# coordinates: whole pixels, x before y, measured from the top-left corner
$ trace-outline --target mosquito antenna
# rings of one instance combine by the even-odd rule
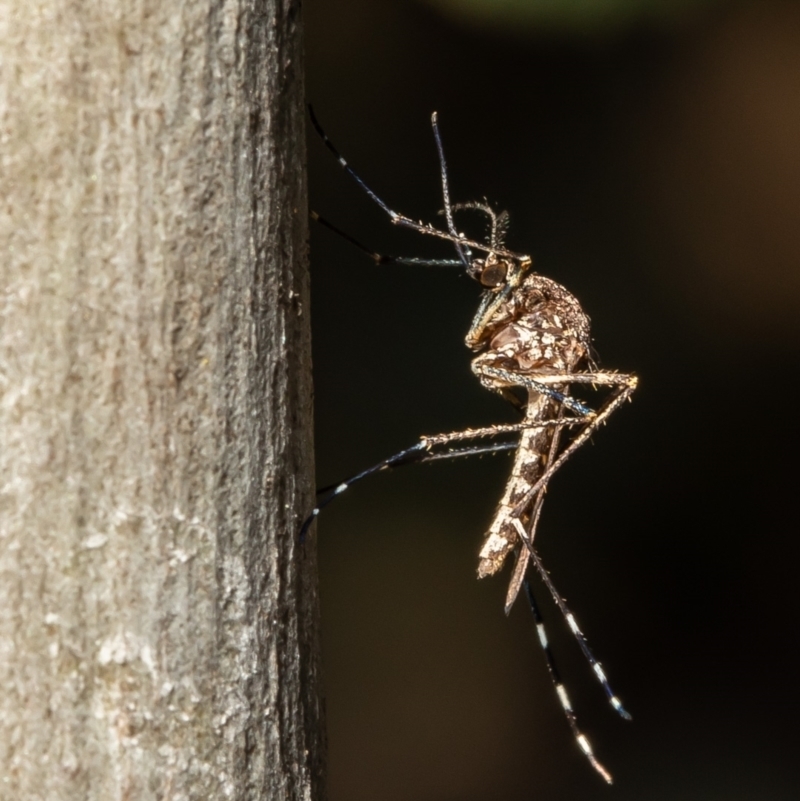
[[[504,242],[510,221],[509,215],[507,211],[502,211],[497,216],[497,221],[492,242],[493,246],[497,247],[501,246]]]
[[[509,214],[505,211],[496,213],[488,203],[474,202],[452,204],[452,209],[454,212],[459,210],[470,209],[481,211],[487,215],[490,219],[490,245],[492,249],[502,246],[503,240],[508,227],[509,219]]]

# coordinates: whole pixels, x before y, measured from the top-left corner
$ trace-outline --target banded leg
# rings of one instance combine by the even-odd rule
[[[506,615],[508,615],[519,593],[522,583],[525,578],[530,560],[530,555],[526,547],[517,547],[517,557],[512,575],[507,591],[504,609]],[[542,487],[536,498],[530,517],[528,538],[530,542],[534,541],[541,513],[546,488]],[[547,464],[553,461],[558,451],[560,441],[561,429],[554,429],[552,439],[547,457]],[[563,414],[563,408],[559,412]]]
[[[452,205],[452,211],[469,210],[477,210],[483,212],[490,219],[490,230],[489,243],[492,248],[502,245],[509,222],[509,216],[507,212],[503,211],[498,214],[485,202],[465,202]]]
[[[547,383],[527,373],[523,373],[511,370],[484,365],[474,361],[473,369],[480,379],[483,376],[508,382],[511,386],[520,386],[548,396],[562,404],[574,412],[589,418],[594,417],[595,411],[569,396],[564,394],[554,387],[548,384],[553,383],[566,384],[573,380],[569,377],[575,374],[561,374],[560,381]],[[497,391],[494,387],[490,387],[493,391]]]
[[[610,774],[596,758],[588,740],[578,727],[576,717],[565,688],[561,680],[547,637],[542,616],[534,597],[529,581],[525,579],[523,584],[536,625],[538,638],[546,659],[549,674],[568,723],[579,746],[593,767],[603,778],[608,784],[612,784],[613,780]]]
[[[574,616],[557,590],[534,548],[527,533],[519,520],[515,520],[517,529],[524,546],[528,551],[533,564],[565,619],[581,650],[601,685],[613,709],[625,720],[632,720],[631,716],[624,708],[620,700],[613,691],[599,662],[594,656],[589,646],[586,638],[578,626]]]
[[[638,383],[636,376],[626,374],[604,373],[577,373],[569,379],[572,383],[591,383],[611,385],[617,388],[590,420],[586,421],[585,426],[555,460],[549,464],[543,473],[513,510],[518,515],[522,514],[529,503],[539,490],[545,487],[553,475],[626,400],[630,398]],[[561,378],[563,383],[564,376],[547,376],[546,380]]]
[[[429,224],[416,221],[391,209],[361,178],[341,155],[326,134],[317,120],[311,106],[308,105],[309,114],[313,126],[327,148],[334,155],[341,166],[350,177],[355,181],[374,203],[380,207],[389,217],[393,224],[408,228],[422,234],[431,236],[455,243],[460,256],[463,251],[459,248],[472,248],[484,252],[489,252],[517,260],[528,258],[505,249],[494,247],[487,243],[481,243],[467,238],[456,232],[442,231]],[[438,137],[438,126],[434,120],[434,135]],[[437,149],[441,143],[437,141]]]
[[[443,460],[500,452],[517,448],[519,443],[513,441],[446,450],[442,452],[425,451],[423,443],[419,443],[384,460],[351,478],[345,481],[319,488],[316,495],[332,492],[334,497],[350,487],[355,482],[363,479],[374,473],[412,464],[420,464]]]
[[[509,615],[523,585],[530,561],[530,555],[526,547],[517,547],[516,552],[516,559],[507,590],[504,608],[504,614]],[[531,540],[534,537],[538,524],[544,497],[544,491],[540,491],[535,503],[531,520]]]
[[[359,241],[312,210],[310,214],[311,219],[332,231],[362,251],[378,265],[389,264],[396,264],[412,266],[451,267],[463,267],[461,259],[436,259],[413,257],[397,257],[380,254],[369,249]]]
[[[556,459],[551,461],[543,473],[518,502],[512,511],[515,517],[522,516],[539,491],[546,487],[550,479],[563,465],[589,438],[631,395],[638,385],[638,379],[635,375],[598,371],[555,374],[536,374],[535,378],[525,373],[480,364],[473,360],[473,369],[478,377],[500,378],[511,385],[526,387],[561,402],[568,408],[584,415],[585,426]],[[591,384],[614,387],[614,391],[596,412],[552,387],[565,384]]]
[[[488,427],[422,437],[418,443],[387,458],[333,487],[330,495],[318,503],[301,525],[298,539],[303,542],[311,525],[324,507],[354,484],[376,473],[408,464],[455,458],[515,449],[519,446],[517,442],[494,443],[484,446],[452,449],[441,453],[431,450],[458,442],[520,432],[532,428],[559,428],[584,423],[582,419],[565,417],[536,423],[526,422],[516,424],[504,424]]]

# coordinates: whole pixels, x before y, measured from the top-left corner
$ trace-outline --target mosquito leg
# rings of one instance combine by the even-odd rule
[[[302,524],[298,538],[303,542],[311,525],[324,507],[354,484],[376,473],[408,464],[463,457],[518,448],[516,442],[497,443],[460,449],[454,449],[440,453],[432,449],[458,442],[520,432],[532,428],[559,427],[583,423],[570,417],[537,423],[525,422],[517,424],[505,424],[489,427],[423,437],[418,443],[391,456],[333,487],[330,495],[319,502]]]
[[[508,616],[521,588],[525,578],[530,559],[530,555],[525,548],[519,547],[515,551],[515,562],[508,588],[504,608],[504,612]]]
[[[624,719],[630,720],[631,716],[624,708],[620,700],[614,693],[600,664],[594,656],[583,633],[578,626],[574,616],[557,590],[534,548],[521,522],[515,518],[515,525],[525,547],[528,551],[533,564],[562,614],[603,689],[613,709]]]
[[[614,783],[609,773],[596,758],[587,738],[578,728],[575,714],[565,688],[561,680],[547,637],[542,616],[535,599],[529,581],[525,579],[523,584],[535,622],[539,641],[545,656],[549,674],[568,723],[579,746],[593,767],[603,778],[609,784]]]
[[[431,118],[431,122],[439,160],[443,199],[445,216],[448,230],[453,239],[456,250],[464,266],[469,269],[471,255],[468,248],[464,248],[460,241],[460,235],[455,228],[450,198],[446,162],[438,124],[438,114],[434,112]]]
[[[538,374],[536,378],[537,382],[543,385],[561,384],[565,383],[576,384],[588,384],[619,387],[628,385],[633,381],[635,386],[636,377],[632,375],[614,372],[592,371],[587,372]]]
[[[444,452],[431,452],[427,443],[423,440],[410,448],[404,450],[372,466],[341,483],[320,489],[318,493],[330,492],[330,495],[319,502],[302,524],[298,539],[303,542],[311,525],[324,507],[356,483],[376,473],[410,464],[420,464],[433,461],[457,458],[511,450],[518,448],[518,442],[491,443],[487,445],[448,450]]]
[[[617,390],[610,396],[599,410],[586,423],[584,427],[557,458],[547,466],[541,477],[535,482],[513,510],[517,516],[523,513],[526,507],[539,490],[546,486],[552,476],[589,438],[631,395],[637,386],[638,380],[636,376],[623,374],[587,374],[576,374],[572,381],[582,383],[606,383],[616,385]],[[610,379],[607,381],[599,380],[606,378]]]
[[[562,453],[555,458],[551,457],[542,470],[541,460],[552,443],[534,432],[521,440],[510,478],[479,552],[478,576],[482,577],[498,572],[507,556],[517,548],[518,537],[513,528],[514,520],[529,521],[534,499],[546,488],[550,479],[578,447],[586,441],[593,430],[610,415],[633,389],[635,378],[613,374],[579,374],[585,379],[595,378],[598,383],[614,383],[618,385],[601,406],[599,412],[579,418],[571,417],[570,421],[581,420],[582,430],[568,442]],[[527,409],[527,419],[538,422],[557,413],[562,416],[568,407],[563,403],[556,408],[548,393],[540,390],[558,389],[561,398],[567,398],[561,390],[570,383],[571,373],[548,375],[549,382],[537,383],[535,391],[531,396]],[[524,385],[529,377],[518,372],[500,370],[481,363],[478,356],[473,362],[474,371],[485,380],[487,366],[493,376],[502,375],[502,381],[513,386]],[[513,600],[515,589],[512,585],[508,599]],[[488,386],[496,386],[496,379],[492,378]],[[514,578],[518,580],[521,573],[514,573]]]
[[[557,429],[573,426],[585,425],[586,421],[581,418],[564,417],[547,420],[527,420],[519,423],[509,424],[500,424],[488,427],[435,435],[426,435],[420,439],[430,447],[438,446],[464,440],[484,438],[504,434],[517,433],[534,429],[552,428]]]
[[[481,243],[447,231],[442,231],[429,224],[415,221],[408,217],[392,210],[361,178],[341,155],[326,134],[317,120],[311,106],[309,104],[309,115],[313,126],[327,148],[335,157],[345,171],[361,188],[389,217],[393,224],[408,228],[422,234],[435,237],[449,241],[463,248],[472,248],[484,252],[492,252],[499,256],[503,256],[517,260],[530,258],[505,249],[492,246],[486,243]]]
[[[320,512],[324,508],[335,498],[339,496],[353,484],[369,476],[392,467],[411,463],[422,460],[427,453],[425,442],[419,442],[413,446],[387,458],[335,486],[330,496],[319,502],[302,524],[299,534],[299,541],[303,544],[309,528]]]
[[[312,106],[308,105],[309,114],[312,124],[318,134],[322,139],[325,145],[328,149],[337,159],[342,167],[347,173],[376,204],[394,220],[399,215],[395,212],[374,193],[369,187],[351,167],[339,152],[322,128],[315,115]]]
[[[519,593],[521,585],[526,575],[530,557],[528,550],[524,548],[518,548],[517,560],[508,587],[504,609],[506,615],[508,615]],[[531,514],[528,529],[529,533],[528,538],[530,542],[534,541],[535,536],[541,514],[546,489],[542,487],[537,496]],[[546,463],[552,462],[557,454],[560,442],[561,429],[554,430]]]
[[[594,416],[594,411],[577,400],[566,395],[547,383],[541,381],[527,374],[483,364],[479,362],[473,362],[473,370],[479,378],[485,377],[493,379],[499,379],[512,385],[521,386],[548,396],[562,404],[571,410],[585,417],[590,417]],[[571,374],[566,374],[558,384],[569,383]]]
[[[392,469],[410,464],[420,464],[443,460],[494,453],[516,449],[519,444],[515,441],[510,441],[449,450],[441,452],[422,452],[420,456],[416,451],[411,458],[393,461],[393,457],[382,462],[372,468],[373,473]],[[341,482],[317,489],[317,495],[328,493],[340,487],[344,483],[349,487],[356,481],[367,476],[359,473],[359,476]],[[371,471],[366,474],[371,475]]]
[[[312,210],[309,217],[349,242],[368,256],[378,265],[389,264],[394,264],[418,266],[447,267],[463,267],[461,259],[435,259],[412,257],[397,257],[385,255],[372,251],[357,240]]]

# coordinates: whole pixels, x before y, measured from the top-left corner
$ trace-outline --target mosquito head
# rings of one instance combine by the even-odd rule
[[[517,259],[499,255],[490,251],[485,258],[474,258],[470,263],[468,270],[469,275],[487,289],[494,289],[510,285],[516,285],[531,265],[531,260],[527,257]]]

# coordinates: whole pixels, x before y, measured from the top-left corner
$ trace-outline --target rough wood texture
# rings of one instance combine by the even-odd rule
[[[294,534],[311,498],[310,396],[300,9],[296,0],[93,2],[0,0],[0,240],[3,251],[0,344],[0,793],[2,799],[321,799],[324,748],[318,683],[316,571],[312,547],[298,548]]]

